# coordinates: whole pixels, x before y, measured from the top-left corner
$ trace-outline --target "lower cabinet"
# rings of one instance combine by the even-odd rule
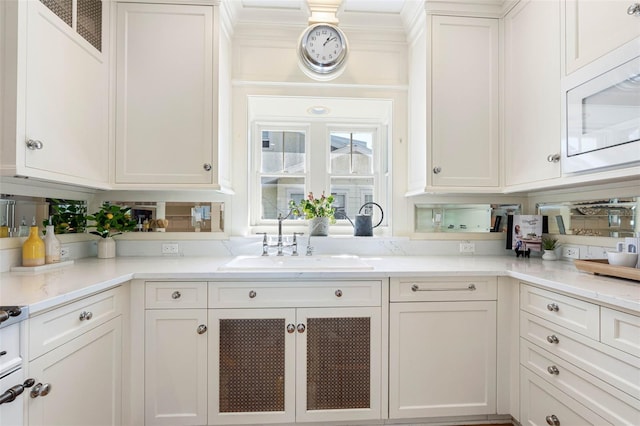
[[[121,339],[121,317],[117,317],[88,331],[67,343],[43,355],[29,363],[29,377],[36,379],[36,385],[24,391],[30,393],[28,400],[28,426],[53,425],[121,425],[122,390],[121,377],[122,348]]]
[[[390,320],[389,415],[391,419],[496,414],[496,278],[481,278],[431,279],[391,279],[391,289]]]

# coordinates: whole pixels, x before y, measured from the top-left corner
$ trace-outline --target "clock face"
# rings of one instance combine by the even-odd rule
[[[332,73],[339,70],[344,64],[346,58],[348,46],[344,35],[341,30],[332,25],[326,24],[317,24],[309,27],[302,34],[298,48],[301,62],[307,69],[315,73],[324,74]]]

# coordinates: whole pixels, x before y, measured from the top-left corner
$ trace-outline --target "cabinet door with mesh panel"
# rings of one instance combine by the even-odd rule
[[[380,308],[334,308],[324,309],[297,309],[297,321],[298,325],[296,347],[297,372],[296,403],[296,421],[372,420],[380,418],[381,340]]]
[[[295,354],[296,326],[294,309],[215,309],[209,311],[210,336],[209,395],[209,424],[245,424],[286,423],[295,421]]]

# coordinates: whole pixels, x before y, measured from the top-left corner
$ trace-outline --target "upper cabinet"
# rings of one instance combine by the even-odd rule
[[[409,171],[409,194],[427,190],[455,192],[498,190],[499,182],[499,19],[487,18],[430,15],[427,19],[427,31],[423,37],[417,37],[412,47],[412,61],[417,61],[410,67],[410,81],[412,88],[410,98],[410,110],[415,107],[416,111],[410,112]],[[426,48],[426,62],[420,65],[421,55],[420,48]],[[419,116],[416,112],[423,112],[427,117]],[[415,93],[422,88],[427,93]],[[419,98],[426,95],[426,102]]]
[[[560,27],[560,0],[543,1],[523,0],[504,17],[505,42],[504,40],[505,58],[504,86],[505,90],[504,124],[505,134],[504,158],[505,182],[506,186],[517,185],[543,181],[560,177],[561,100]]]
[[[1,150],[2,158],[2,174],[23,176],[91,187],[102,188],[107,187],[109,174],[108,122],[108,46],[109,11],[106,3],[99,0],[61,0],[39,1],[0,1],[0,15],[4,24],[0,33],[0,61],[3,126]]]
[[[115,78],[116,82],[115,107],[115,186],[120,188],[133,187],[197,187],[220,190],[218,144],[218,103],[219,77],[218,68],[220,37],[217,6],[128,3],[117,3],[117,13]]]
[[[640,36],[640,16],[629,13],[636,0],[564,0],[565,24],[565,60],[566,74],[569,74],[588,64],[602,56]]]

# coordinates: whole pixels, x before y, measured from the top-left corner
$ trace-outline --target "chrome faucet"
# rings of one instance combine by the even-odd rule
[[[293,240],[291,244],[287,245],[283,244],[282,226],[282,222],[289,217],[293,213],[291,211],[284,217],[281,212],[278,215],[278,234],[277,243],[273,245],[268,244],[267,232],[258,232],[257,234],[263,234],[262,249],[262,256],[268,256],[269,254],[268,249],[271,247],[277,247],[277,256],[284,256],[284,247],[291,247],[292,249],[291,256],[298,256],[298,244],[297,237],[303,235],[303,233],[293,232]]]

